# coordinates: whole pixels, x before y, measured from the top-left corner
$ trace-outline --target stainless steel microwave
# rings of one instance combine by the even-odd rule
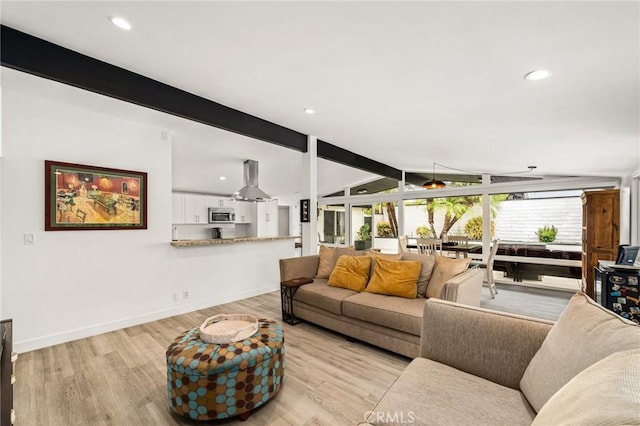
[[[233,208],[208,208],[208,223],[234,223],[235,219],[235,213]]]

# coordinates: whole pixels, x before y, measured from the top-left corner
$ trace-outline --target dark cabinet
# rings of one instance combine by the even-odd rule
[[[600,276],[601,282],[601,294],[600,303],[605,307],[626,319],[630,320],[640,325],[640,271],[618,270],[612,268],[596,268],[595,273]]]
[[[585,191],[582,196],[583,211],[582,224],[582,288],[589,297],[595,298],[595,276],[594,272],[599,260],[608,260],[612,261],[616,259],[619,242],[619,223],[620,217],[619,202],[620,198],[619,190],[601,190],[597,191]]]

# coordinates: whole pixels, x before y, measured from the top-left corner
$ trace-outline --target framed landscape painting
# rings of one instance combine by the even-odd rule
[[[74,230],[147,229],[147,173],[70,163],[47,161],[45,163],[45,231]]]

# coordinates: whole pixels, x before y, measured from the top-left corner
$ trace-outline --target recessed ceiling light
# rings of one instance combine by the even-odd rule
[[[368,192],[368,190],[364,188],[362,189],[357,190],[357,193],[360,194],[364,194]]]
[[[220,175],[219,180],[224,181],[226,180],[226,177],[225,176],[221,176]]]
[[[311,108],[305,108],[304,111],[307,114],[315,114],[315,110]]]
[[[109,18],[112,23],[113,24],[118,27],[125,30],[131,30],[132,28],[131,24],[128,21],[121,17],[111,17]]]
[[[545,79],[551,76],[551,72],[547,70],[537,70],[529,72],[525,75],[525,79],[533,81]]]

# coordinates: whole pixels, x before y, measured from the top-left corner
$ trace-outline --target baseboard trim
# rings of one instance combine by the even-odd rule
[[[150,312],[114,321],[107,322],[47,335],[26,340],[14,342],[13,347],[14,352],[23,353],[71,341],[85,338],[149,322],[182,314],[247,298],[256,296],[278,290],[278,286],[270,286],[243,292],[218,299],[212,299],[184,304],[169,308]]]

